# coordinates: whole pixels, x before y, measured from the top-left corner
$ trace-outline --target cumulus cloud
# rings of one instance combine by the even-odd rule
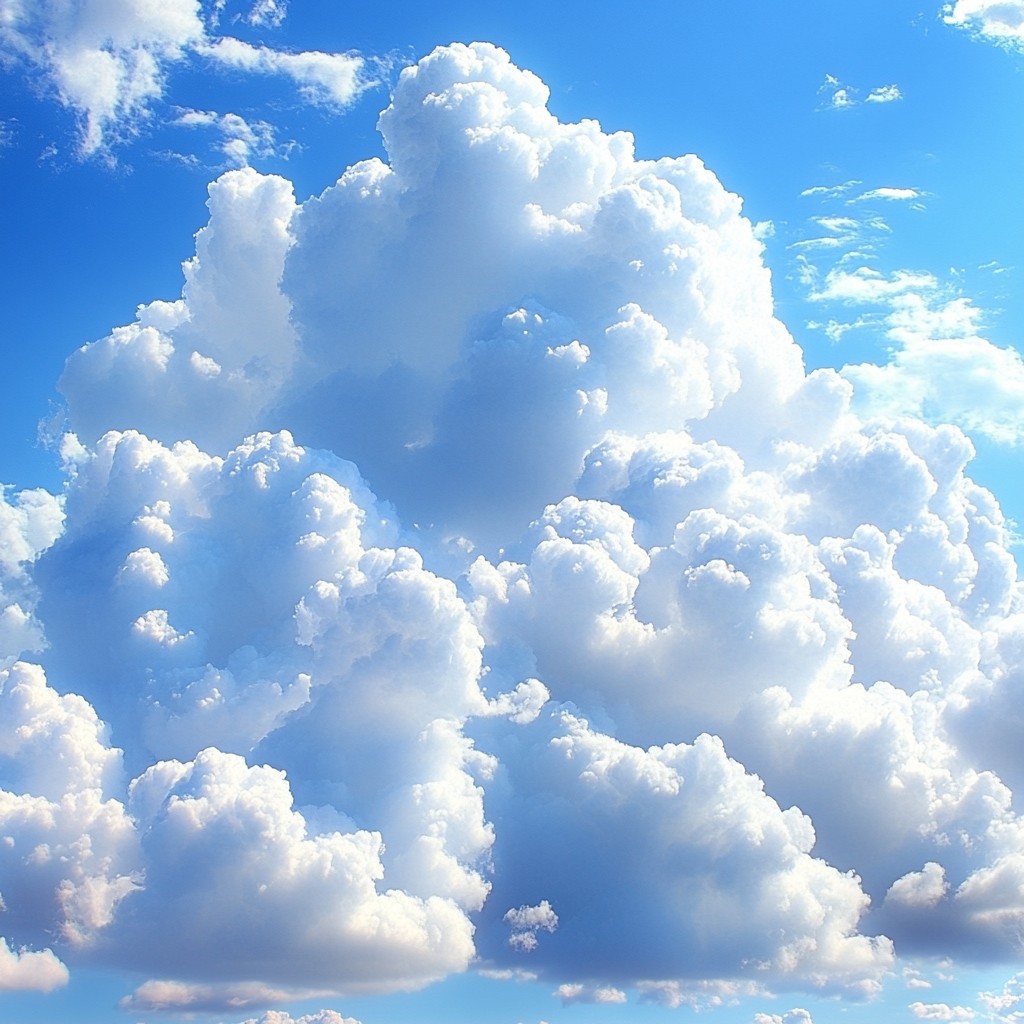
[[[566,711],[523,731],[537,733],[529,757],[504,760],[513,776],[509,810],[522,826],[520,832],[496,836],[495,861],[516,866],[508,875],[495,877],[493,898],[499,902],[512,885],[523,891],[545,891],[560,910],[558,929],[539,946],[547,967],[590,986],[703,976],[731,960],[750,965],[736,973],[757,976],[793,974],[814,987],[851,986],[886,969],[892,954],[888,941],[853,934],[867,901],[855,880],[808,856],[815,837],[809,821],[794,808],[784,812],[764,792],[761,783],[727,758],[719,740],[703,735],[693,745],[675,744],[643,750],[602,734]],[[586,834],[588,854],[581,858],[568,837]],[[483,950],[498,956],[486,931],[479,937]],[[701,967],[695,971],[694,950],[700,948]],[[625,833],[633,838],[625,845],[615,839]],[[599,947],[586,938],[603,934]],[[765,941],[768,920],[775,934]]]
[[[491,978],[541,978],[567,1001],[619,1002],[630,990],[665,1005],[715,1006],[755,993],[798,990],[872,997],[903,953],[1005,960],[1024,926],[1024,828],[1013,802],[1021,777],[1012,714],[1024,664],[1022,600],[1005,522],[993,496],[970,480],[971,442],[927,404],[864,411],[870,372],[898,374],[900,366],[806,373],[800,350],[776,318],[758,236],[733,197],[695,157],[638,161],[628,135],[553,118],[544,85],[492,45],[443,47],[403,73],[380,123],[388,156],[353,165],[323,194],[298,205],[288,181],[243,167],[217,179],[180,298],[142,305],[137,319],[71,355],[60,383],[69,407],[64,500],[37,494],[4,504],[4,592],[33,620],[40,665],[10,662],[3,680],[0,771],[9,948],[52,949],[65,962],[132,968],[144,980],[124,1004],[134,1011],[258,1012],[294,997],[413,989],[474,964]],[[819,280],[820,302],[878,305],[910,353],[914,331],[957,322],[957,308],[931,323],[910,303],[939,290],[933,277],[846,269]],[[824,190],[839,200],[859,182]]]
[[[558,917],[546,899],[536,906],[524,906],[507,911],[503,918],[511,930],[509,944],[518,950],[531,951],[537,947],[537,931],[554,932],[558,925]]]
[[[902,99],[902,93],[898,86],[894,84],[884,86],[876,87],[866,97],[865,102],[872,103],[887,103],[896,101]]]
[[[113,3],[102,0],[42,0],[33,4],[7,3],[0,25],[0,48],[44,78],[60,103],[79,119],[79,151],[86,156],[108,151],[112,145],[136,132],[153,115],[168,89],[168,79],[174,68],[201,58],[223,66],[252,73],[280,73],[294,80],[305,98],[344,107],[371,83],[365,59],[353,54],[311,52],[289,53],[213,33],[222,4],[201,5],[194,0],[117,0]],[[272,26],[284,18],[285,4],[269,0],[254,4],[247,18],[252,25]]]
[[[1009,47],[1024,47],[1024,3],[1018,0],[957,0],[943,7],[943,20],[948,24],[965,29],[981,38]]]
[[[64,985],[68,982],[69,974],[67,968],[49,949],[34,951],[26,949],[12,950],[4,939],[0,936],[0,991],[34,991],[47,992]]]

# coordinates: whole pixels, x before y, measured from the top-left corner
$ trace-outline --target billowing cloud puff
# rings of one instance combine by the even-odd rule
[[[472,952],[472,926],[452,901],[435,896],[422,900],[396,889],[378,892],[375,883],[384,877],[381,835],[364,831],[307,835],[307,822],[296,810],[283,772],[265,766],[249,768],[241,757],[207,749],[189,763],[166,761],[155,764],[131,784],[130,808],[141,832],[147,883],[125,907],[116,930],[126,961],[179,976],[202,977],[215,962],[218,977],[257,978],[266,983],[378,990],[396,985],[412,986],[465,967]],[[171,935],[191,934],[194,940],[182,945],[151,929],[153,920],[160,920]]]
[[[228,979],[319,989],[405,987],[465,968],[473,951],[468,911],[479,908],[489,888],[479,869],[492,840],[475,775],[490,772],[490,758],[476,753],[459,729],[468,715],[493,713],[478,686],[482,641],[453,585],[424,570],[416,551],[379,546],[395,538],[397,527],[348,463],[296,447],[288,435],[257,435],[222,460],[183,443],[170,450],[133,433],[107,435],[91,453],[77,452],[68,529],[40,567],[54,670],[75,676],[81,691],[110,710],[133,772],[127,803],[138,837],[139,876],[134,894],[104,939],[139,967],[203,978],[213,962]],[[208,915],[208,946],[169,944],[167,938]],[[71,647],[83,615],[97,622],[92,645]],[[508,695],[501,708],[522,715],[524,701]],[[170,915],[183,915],[169,932],[151,926]],[[265,950],[252,945],[253,929],[269,937]],[[98,548],[93,540],[100,523],[108,541]],[[224,894],[223,904],[209,901],[211,886]]]
[[[974,449],[959,428],[863,412],[857,373],[805,372],[800,351],[775,317],[759,243],[739,204],[695,158],[637,161],[628,135],[555,120],[543,84],[491,45],[442,48],[403,73],[380,123],[389,157],[357,164],[321,195],[298,205],[286,180],[240,169],[217,180],[180,299],[141,306],[138,321],[72,354],[60,384],[69,404],[64,505],[41,495],[3,506],[11,531],[3,585],[34,626],[11,641],[11,660],[47,640],[40,668],[12,662],[2,696],[18,740],[3,749],[5,862],[19,883],[4,918],[10,942],[77,961],[130,966],[146,979],[124,1003],[134,1010],[260,1009],[298,995],[413,988],[477,962],[492,977],[541,976],[569,1003],[639,997],[695,1007],[770,988],[873,994],[901,951],[998,959],[1013,952],[1024,918],[1017,695],[1024,672],[1021,593],[996,499],[966,475]],[[830,286],[910,294],[908,282],[862,275]],[[194,944],[174,943],[187,922]]]
[[[791,429],[794,409],[842,404],[840,386],[801,374],[800,352],[771,314],[769,279],[759,259],[760,246],[734,197],[694,158],[636,162],[629,135],[604,135],[596,124],[562,125],[546,110],[547,88],[491,46],[448,48],[405,71],[380,122],[391,164],[371,160],[349,169],[338,183],[295,213],[281,181],[247,174],[223,179],[211,194],[211,224],[190,267],[181,304],[144,307],[138,323],[79,353],[62,378],[74,428],[87,440],[130,424],[167,443],[186,438],[220,450],[257,426],[288,426],[302,441],[352,457],[373,485],[404,505],[407,516],[495,543],[570,490],[587,451],[611,429],[645,432],[672,429],[687,418],[705,421],[704,434],[763,444],[773,431]],[[229,327],[230,362],[203,289],[209,279],[224,311],[265,296],[240,322],[262,321],[258,333]],[[207,244],[220,239],[226,256],[263,232],[269,233],[254,270],[233,278]],[[742,429],[732,396],[741,386],[763,433]],[[164,400],[168,392],[191,396],[187,412]],[[445,479],[457,482],[465,498],[454,508]],[[486,449],[469,443],[480,432],[493,439]],[[131,405],[120,380],[135,380]],[[195,402],[219,414],[195,415]]]
[[[721,741],[705,734],[693,743],[638,749],[594,730],[587,722],[563,710],[523,731],[531,749],[506,753],[508,796],[496,805],[500,817],[510,816],[520,827],[498,835],[494,855],[497,870],[490,905],[496,909],[525,894],[544,894],[545,903],[516,910],[514,923],[546,905],[557,913],[557,926],[530,944],[513,944],[513,954],[542,957],[546,970],[583,982],[608,981],[619,984],[739,974],[755,979],[795,976],[808,986],[842,988],[879,975],[892,961],[891,943],[854,934],[867,900],[857,880],[808,855],[815,840],[810,820],[794,807],[784,811],[764,792],[762,783],[725,755]],[[483,952],[508,958],[496,941],[498,924],[480,934]]]
[[[117,797],[122,785],[120,752],[107,746],[106,730],[87,701],[75,695],[60,696],[48,686],[40,667],[20,662],[0,673],[0,712],[3,740],[0,749],[0,860],[3,882],[3,927],[19,939],[39,946],[58,935],[69,949],[88,946],[111,921],[119,904],[135,889],[140,878],[138,841],[131,820]]]

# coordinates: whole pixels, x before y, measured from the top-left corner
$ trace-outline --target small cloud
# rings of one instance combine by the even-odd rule
[[[373,82],[366,77],[367,63],[362,57],[351,53],[333,53],[317,51],[290,53],[263,46],[257,46],[235,38],[224,37],[197,47],[198,52],[220,64],[253,74],[279,74],[289,77],[297,84],[302,95],[309,102],[343,108],[351,104],[358,95]]]
[[[907,201],[916,200],[924,197],[925,193],[913,188],[879,187],[862,193],[856,197],[846,202],[850,204],[860,202],[876,200],[891,201]]]
[[[756,1013],[754,1017],[754,1024],[814,1024],[810,1012],[803,1008],[795,1008],[781,1015],[775,1014]]]
[[[847,182],[832,186],[812,186],[803,190],[800,194],[800,197],[820,196],[824,198],[836,198],[843,195],[855,187],[862,184],[861,180],[852,179]]]
[[[268,1010],[258,1018],[248,1018],[240,1024],[361,1024],[354,1018],[343,1017],[338,1011],[327,1009],[294,1018],[286,1011]]]
[[[181,981],[153,979],[143,983],[132,994],[120,1000],[119,1005],[122,1010],[139,1013],[180,1012],[201,1013],[227,1009],[244,1010],[269,1003],[286,1001],[292,994],[280,989],[254,982],[228,985],[208,984],[189,984]]]
[[[246,19],[250,24],[275,27],[279,26],[283,21],[287,12],[287,0],[256,0]]]
[[[571,1005],[575,1003],[597,1004],[608,1005],[625,1003],[627,999],[626,993],[620,989],[608,986],[602,987],[587,986],[579,983],[567,983],[559,986],[554,995],[562,1001],[563,1005]]]
[[[836,77],[830,74],[826,74],[824,81],[818,89],[818,95],[823,97],[823,109],[841,109],[854,105],[855,100],[850,89]]]
[[[896,101],[902,99],[902,93],[897,84],[891,84],[872,88],[862,102],[860,98],[861,90],[845,84],[833,75],[826,75],[823,83],[818,90],[818,95],[824,97],[822,109],[845,109],[860,105],[861,103],[882,104]]]
[[[951,1006],[945,1003],[933,1003],[927,1004],[920,1002],[914,1002],[908,1006],[914,1016],[922,1020],[950,1022],[954,1024],[973,1020],[976,1016],[975,1010],[960,1006]]]
[[[210,128],[217,132],[222,140],[217,147],[231,167],[248,167],[252,156],[265,157],[278,153],[273,126],[264,121],[249,122],[235,113],[219,114],[215,112],[179,107],[178,116],[171,123],[175,126],[193,129]]]
[[[901,91],[897,85],[894,84],[875,88],[871,91],[866,98],[865,102],[870,103],[887,103],[897,101],[903,98]]]
[[[921,871],[908,873],[893,882],[888,891],[886,900],[910,907],[931,907],[938,903],[945,895],[949,887],[943,867],[935,862],[928,862]]]
[[[718,1007],[737,1005],[741,999],[766,995],[765,990],[755,982],[746,980],[727,980],[703,979],[684,982],[678,981],[642,981],[637,986],[641,1002],[652,1003],[675,1009],[685,1006],[697,1012]]]
[[[480,968],[476,973],[485,978],[498,981],[509,981],[521,983],[535,982],[539,976],[534,972],[516,968]]]
[[[895,296],[914,291],[934,291],[938,285],[936,278],[930,274],[906,270],[898,270],[887,276],[872,267],[861,266],[852,271],[833,269],[826,276],[823,287],[808,296],[813,301],[839,301],[854,304],[888,302]]]
[[[558,917],[546,899],[534,906],[524,906],[508,910],[503,919],[509,924],[512,933],[508,938],[509,945],[518,950],[529,952],[535,949],[538,944],[536,932],[541,930],[553,933],[558,927]]]

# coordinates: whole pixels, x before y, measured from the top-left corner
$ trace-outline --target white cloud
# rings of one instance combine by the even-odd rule
[[[928,862],[920,872],[912,872],[896,880],[890,887],[886,897],[887,900],[912,906],[933,906],[945,896],[948,890],[948,886],[942,866],[934,862]]]
[[[296,447],[287,436],[262,435],[220,460],[186,445],[169,450],[133,434],[109,436],[78,466],[69,497],[72,521],[48,562],[53,582],[65,577],[98,520],[113,542],[89,575],[92,589],[55,597],[48,620],[54,647],[63,647],[90,606],[99,611],[93,648],[77,644],[72,662],[54,659],[99,704],[111,683],[111,647],[126,685],[144,663],[150,684],[137,702],[123,701],[115,717],[132,765],[130,844],[140,885],[114,893],[129,909],[85,924],[103,928],[107,955],[128,958],[140,970],[161,972],[158,989],[194,995],[192,978],[215,957],[224,980],[201,998],[215,1001],[253,973],[281,991],[408,989],[466,967],[474,952],[468,911],[478,908],[489,888],[480,871],[492,841],[475,775],[489,772],[490,759],[475,753],[459,726],[470,713],[490,711],[477,685],[482,643],[451,583],[426,573],[416,552],[376,546],[395,535],[395,526],[349,464]],[[181,947],[173,937],[201,920],[204,940]],[[281,771],[260,766],[267,757],[288,769],[290,785]],[[252,520],[251,501],[262,501],[265,511]],[[221,554],[195,561],[200,549]],[[253,928],[267,940],[253,943]]]
[[[562,1001],[563,1005],[571,1005],[576,1003],[606,1005],[615,1004],[622,1004],[628,1001],[626,993],[619,989],[612,987],[592,987],[577,983],[564,983],[557,988],[554,995]]]
[[[754,1017],[754,1024],[814,1024],[810,1012],[802,1008],[796,1008],[783,1014],[774,1014],[756,1013]]]
[[[247,17],[250,24],[259,25],[271,25],[275,26],[281,24],[287,13],[287,0],[254,0],[252,7]]]
[[[70,976],[66,967],[49,949],[35,951],[26,949],[12,950],[4,938],[0,936],[0,991],[6,992],[19,991],[33,991],[48,992],[67,984]]]
[[[21,655],[41,650],[44,645],[42,629],[34,614],[37,592],[31,578],[31,565],[61,532],[64,515],[61,501],[41,488],[14,493],[8,501],[9,488],[0,486],[0,668],[8,667]]]
[[[833,186],[811,186],[801,191],[801,197],[820,196],[826,198],[833,198],[843,195],[858,185],[863,183],[855,179]]]
[[[1000,992],[986,991],[978,993],[978,1000],[985,1009],[1001,1024],[1013,1024],[1020,1019],[1021,1010],[1024,1005],[1024,975],[1016,974],[1007,980]]]
[[[369,84],[365,78],[366,61],[356,54],[310,51],[292,53],[254,45],[232,37],[220,37],[207,42],[197,49],[201,54],[225,66],[252,73],[265,74],[281,74],[290,78],[298,85],[303,96],[311,102],[331,104],[341,107],[347,106]]]
[[[916,291],[935,291],[938,287],[938,280],[931,273],[899,270],[887,276],[877,269],[866,266],[861,266],[851,271],[835,268],[829,271],[821,288],[811,293],[809,297],[814,302],[835,301],[854,304],[875,304],[889,302],[893,297]]]
[[[137,889],[141,878],[137,839],[131,820],[117,797],[122,785],[121,752],[106,745],[106,730],[88,703],[76,695],[57,696],[39,667],[20,662],[0,674],[0,716],[3,739],[0,755],[3,785],[0,791],[0,829],[6,840],[0,846],[0,864],[4,881],[4,929],[37,947],[59,936],[65,950],[88,947],[111,921],[120,903]],[[46,967],[55,978],[53,960],[39,953],[39,959],[26,961],[24,971]]]
[[[736,1005],[741,998],[765,995],[763,989],[754,982],[749,981],[696,979],[687,981],[654,981],[640,982],[637,987],[642,1002],[653,1003],[675,1009],[684,1006],[698,1012],[726,1005]]]
[[[119,1009],[139,1013],[153,1013],[174,1012],[197,1013],[225,1010],[243,1011],[250,1007],[259,1007],[272,1002],[286,1002],[293,993],[272,986],[254,982],[237,984],[190,984],[176,981],[150,980],[143,983],[130,995],[120,1000]],[[274,1019],[275,1011],[269,1011],[269,1023],[278,1024]]]
[[[890,85],[873,88],[866,98],[864,102],[873,103],[885,103],[897,101],[903,98],[901,91],[897,85],[893,84]]]
[[[284,773],[265,767],[248,767],[241,757],[212,750],[202,751],[191,763],[161,762],[133,781],[129,806],[139,825],[146,862],[146,886],[134,896],[117,937],[140,965],[186,976],[216,957],[224,976],[242,978],[258,973],[268,985],[372,991],[417,986],[464,967],[472,953],[472,926],[452,901],[436,897],[420,899],[398,890],[376,891],[376,881],[384,876],[381,834],[363,831],[309,835],[302,815],[294,809]],[[190,928],[194,937],[186,949],[168,938]],[[161,920],[163,934],[153,934],[148,921]]]
[[[800,249],[796,266],[809,300],[827,307],[837,305],[861,311],[853,318],[818,320],[807,326],[821,330],[836,344],[850,331],[871,331],[891,343],[888,361],[846,366],[841,372],[855,385],[853,409],[865,417],[915,416],[933,422],[953,421],[973,436],[984,436],[1003,444],[1017,444],[1024,435],[1024,420],[1020,415],[1024,365],[1014,348],[999,348],[982,336],[981,312],[965,297],[931,273],[907,268],[886,272],[866,261],[878,261],[879,242],[890,230],[882,218],[818,215],[811,219],[817,228],[825,227],[829,234],[797,241],[790,248]],[[866,190],[844,200],[844,209],[868,202],[907,203],[918,210],[927,194],[918,189],[884,186]],[[840,199],[850,189],[830,190],[817,186],[804,194],[827,201]],[[827,271],[812,261],[831,254],[832,265]]]
[[[281,73],[293,79],[306,99],[344,107],[371,84],[364,59],[352,54],[310,52],[290,53],[253,45],[231,37],[213,37],[196,0],[41,0],[37,4],[7,4],[0,27],[0,48],[47,79],[61,104],[76,114],[80,121],[79,150],[85,156],[106,152],[137,131],[155,113],[168,88],[170,70],[199,56],[252,73]],[[247,19],[254,25],[274,26],[283,18],[285,6],[272,0],[255,3]]]
[[[697,949],[707,965],[723,960],[752,965],[741,975],[801,978],[803,984],[839,989],[875,979],[892,961],[888,942],[853,934],[866,902],[855,881],[807,855],[814,840],[809,822],[794,809],[784,812],[763,792],[760,782],[726,757],[720,741],[704,735],[692,745],[676,744],[642,750],[595,731],[575,717],[564,713],[539,721],[529,758],[514,766],[513,791],[498,813],[512,813],[522,826],[521,834],[497,836],[496,860],[514,857],[522,872],[517,883],[527,889],[543,888],[561,909],[559,928],[532,956],[543,954],[549,971],[572,972],[634,984],[644,979],[679,977]],[[585,831],[589,853],[581,859],[571,839]],[[501,902],[509,882],[497,876],[493,896]],[[586,942],[585,935],[604,934],[600,948]],[[594,892],[615,893],[610,899],[592,901]],[[615,841],[623,833],[632,837],[626,845]],[[796,936],[814,935],[811,944]],[[738,890],[731,881],[744,879]]]
[[[920,1002],[914,1002],[908,1007],[916,1018],[924,1020],[932,1020],[952,1022],[963,1022],[975,1019],[976,1014],[973,1009],[961,1006],[953,1006],[943,1003],[933,1003],[927,1004]]]
[[[180,109],[172,124],[189,128],[213,128],[221,137],[219,148],[228,165],[238,167],[248,166],[252,156],[266,156],[276,152],[275,132],[272,126],[264,121],[249,122],[234,113],[218,114],[214,112],[189,109]]]
[[[907,988],[914,989],[931,989],[932,983],[921,975],[920,971],[911,967],[904,967],[902,971],[902,977]]]
[[[1016,349],[1000,348],[978,334],[978,311],[965,299],[932,298],[933,283],[924,276],[899,272],[887,281],[874,274],[853,279],[863,300],[874,290],[873,300],[889,297],[892,304],[884,326],[896,346],[890,361],[880,366],[868,364],[844,367],[843,374],[855,383],[858,407],[869,415],[913,415],[935,420],[953,420],[971,434],[983,435],[1001,443],[1018,444],[1024,436],[1024,362]],[[833,293],[842,292],[844,283],[837,278]],[[846,294],[855,294],[855,289],[845,288]]]
[[[862,101],[860,89],[849,86],[833,75],[827,74],[818,91],[819,96],[823,96],[824,108],[836,110],[849,109],[862,103],[881,104],[897,101],[903,98],[900,88],[895,84],[873,87]]]
[[[217,179],[180,299],[143,305],[136,321],[72,355],[60,384],[68,400],[67,497],[10,500],[4,572],[49,643],[41,669],[14,665],[1,694],[3,800],[8,941],[148,977],[124,1005],[136,1011],[259,1013],[292,997],[413,988],[475,964],[494,977],[528,971],[572,999],[618,999],[628,988],[668,1005],[713,1006],[770,989],[874,995],[901,953],[997,960],[1012,954],[1023,922],[1024,827],[1013,808],[1024,624],[1007,529],[994,498],[968,478],[971,443],[924,400],[885,417],[883,367],[877,419],[863,413],[871,369],[805,372],[800,351],[775,318],[761,244],[735,198],[695,158],[636,160],[629,136],[553,118],[544,85],[492,46],[442,48],[402,74],[381,124],[389,158],[357,164],[321,195],[297,205],[288,181],[241,168]],[[822,303],[871,304],[899,346],[889,370],[942,338],[986,367],[973,313],[926,274],[881,272],[859,259],[808,278]],[[985,400],[1010,391],[1012,365],[993,362]],[[818,225],[827,234],[870,230],[834,218]],[[840,200],[861,183],[807,191]]]
[[[943,20],[948,24],[966,29],[981,37],[1003,45],[1021,47],[1024,43],[1024,3],[1019,0],[958,0],[943,7]]]
[[[908,201],[921,198],[924,193],[912,188],[899,188],[886,186],[869,190],[848,201],[849,203],[880,199],[890,201]]]
[[[509,944],[515,949],[529,952],[535,949],[538,943],[537,936],[538,931],[554,932],[558,925],[558,917],[546,899],[535,906],[523,906],[511,909],[505,913],[504,920],[510,928]]]

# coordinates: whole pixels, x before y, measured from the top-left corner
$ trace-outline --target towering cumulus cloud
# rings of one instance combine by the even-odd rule
[[[68,405],[67,500],[14,495],[1,506],[4,667],[0,764],[5,948],[22,952],[7,974],[52,987],[79,963],[129,967],[150,979],[125,1000],[131,1009],[261,1007],[290,996],[415,988],[476,963],[497,972],[525,969],[550,980],[568,1000],[683,1002],[708,992],[802,989],[871,996],[900,953],[995,959],[1012,954],[1024,924],[1024,831],[1012,794],[1024,781],[1016,745],[1024,664],[1024,612],[1003,518],[993,497],[964,474],[974,450],[961,431],[912,419],[865,421],[851,411],[851,384],[830,371],[805,372],[801,352],[774,316],[769,277],[741,205],[695,157],[637,161],[629,135],[554,119],[543,84],[491,45],[444,47],[403,72],[380,123],[389,158],[351,166],[331,189],[298,205],[286,180],[242,169],[217,180],[180,299],[141,306],[138,320],[73,354],[60,383]]]

